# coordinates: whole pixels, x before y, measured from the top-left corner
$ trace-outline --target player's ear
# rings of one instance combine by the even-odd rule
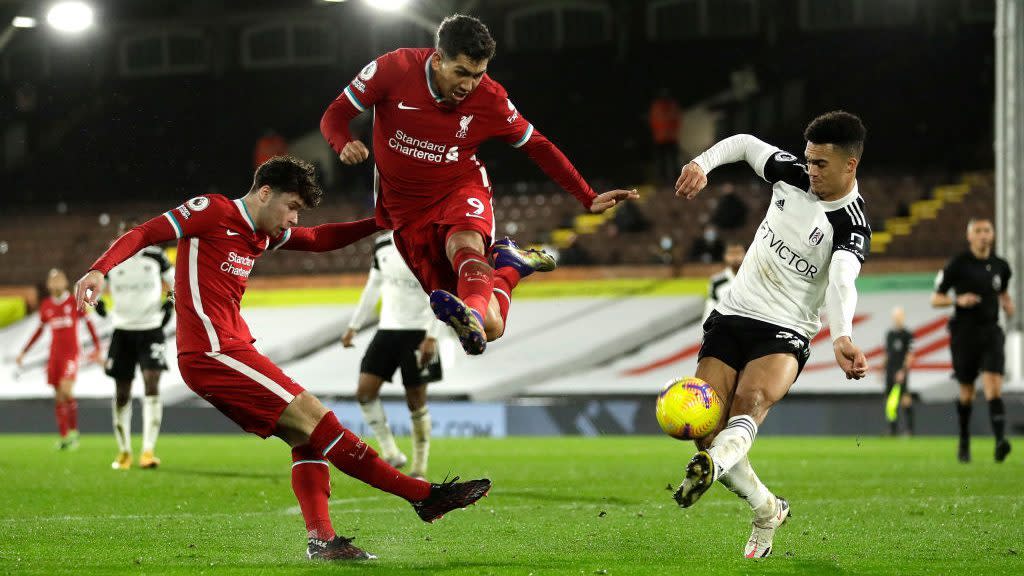
[[[269,202],[272,196],[273,192],[272,188],[268,185],[263,185],[257,190],[257,195],[261,203],[265,205]]]
[[[847,172],[854,172],[859,164],[859,159],[855,156],[852,155],[848,157],[846,164]]]

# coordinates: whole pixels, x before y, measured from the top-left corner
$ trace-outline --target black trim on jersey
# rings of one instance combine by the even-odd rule
[[[394,244],[392,238],[386,235],[376,237],[375,242],[372,267],[374,269],[380,270],[380,266],[378,258],[378,252],[385,247]]]
[[[721,301],[717,291],[723,286],[729,283],[730,279],[724,275],[720,276],[717,275],[711,279],[711,283],[709,287],[709,297],[716,302]]]
[[[148,247],[143,249],[142,255],[152,259],[157,262],[161,273],[165,272],[172,267],[169,260],[162,249],[153,247]]]
[[[805,191],[809,190],[810,184],[806,166],[799,158],[787,152],[780,150],[770,156],[766,162],[763,171],[764,179],[773,184],[781,181]]]
[[[863,198],[858,196],[854,201],[837,210],[826,212],[826,216],[833,229],[833,253],[838,250],[843,250],[853,253],[862,264],[864,262],[870,249],[871,233],[870,225],[864,209],[865,205]]]

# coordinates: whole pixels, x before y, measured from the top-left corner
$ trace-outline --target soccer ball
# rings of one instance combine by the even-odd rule
[[[656,416],[659,424],[665,433],[677,439],[690,440],[704,437],[716,428],[722,413],[722,403],[713,389],[703,380],[693,377],[687,377],[668,382],[658,395],[656,407]]]

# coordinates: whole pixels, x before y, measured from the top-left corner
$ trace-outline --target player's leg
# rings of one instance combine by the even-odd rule
[[[1005,360],[1004,356],[1005,344],[1004,334],[1001,328],[994,326],[987,335],[981,362],[981,371],[984,394],[989,406],[990,421],[996,442],[995,447],[995,462],[1003,462],[1012,449],[1005,435],[1005,408],[1001,395]]]
[[[75,375],[72,373],[61,378],[58,385],[57,392],[58,403],[64,404],[64,413],[66,432],[62,439],[61,448],[73,450],[77,449],[79,445],[78,418],[78,405],[73,393],[75,381]]]
[[[413,448],[413,457],[410,475],[415,478],[426,479],[427,475],[432,424],[431,416],[426,402],[427,394],[427,383],[416,386],[406,387],[405,392],[407,405],[410,412]]]
[[[143,369],[142,373],[145,390],[143,401],[143,449],[139,464],[141,468],[157,468],[161,462],[155,455],[155,447],[159,434],[162,421],[162,405],[159,394],[159,383],[161,374],[160,370],[150,369]]]
[[[554,258],[542,250],[531,249],[525,250],[519,247],[511,238],[506,238],[496,241],[491,248],[491,257],[494,270],[494,299],[491,304],[497,304],[501,322],[502,334],[507,324],[507,320],[512,298],[513,291],[521,279],[535,272],[547,272],[555,269],[556,265]]]
[[[60,383],[63,371],[59,365],[61,360],[51,355],[47,365],[47,382],[53,388],[54,394],[54,413],[60,440],[55,447],[62,449],[66,448],[65,441],[68,431],[67,407],[65,403],[65,399],[60,387]]]
[[[959,432],[958,453],[958,460],[963,463],[971,462],[970,445],[970,422],[975,392],[975,381],[980,371],[981,352],[976,344],[977,334],[966,334],[964,329],[951,326],[950,337],[950,345],[954,375],[959,384],[959,392],[956,407]]]
[[[403,467],[407,460],[406,456],[399,450],[389,425],[379,397],[379,392],[384,381],[390,381],[400,364],[402,356],[414,354],[406,340],[402,338],[403,332],[394,330],[378,330],[371,341],[361,361],[357,385],[356,397],[365,421],[378,439],[382,456],[388,463],[397,468]]]
[[[155,456],[155,448],[161,425],[163,408],[159,393],[159,384],[162,371],[167,370],[164,337],[161,327],[138,333],[138,363],[141,369],[144,385],[143,412],[143,450],[140,460],[140,468],[156,468],[161,464],[160,459]]]
[[[752,531],[744,547],[744,556],[748,558],[764,558],[771,554],[775,530],[785,522],[790,512],[788,501],[773,494],[761,481],[753,469],[748,457],[746,455],[718,480],[735,494],[747,501],[753,512]]]
[[[988,402],[990,421],[995,439],[995,462],[1003,462],[1010,452],[1011,446],[1005,435],[1005,406],[1001,394],[1003,374],[995,372],[983,371],[981,375],[985,397]]]
[[[364,372],[359,373],[356,395],[364,420],[377,438],[381,449],[381,455],[388,463],[397,468],[403,467],[407,461],[407,457],[400,451],[390,427],[379,396],[379,391],[384,381],[379,375]]]
[[[125,470],[130,468],[132,463],[131,429],[132,413],[131,391],[132,379],[115,379],[115,393],[112,403],[113,431],[118,448],[118,455],[110,466],[116,470]]]
[[[483,234],[474,228],[450,228],[445,239],[445,252],[456,278],[456,300],[447,291],[437,290],[431,293],[431,305],[440,320],[453,327],[467,352],[471,354],[481,353],[486,346],[486,342],[500,336],[503,329],[497,309],[491,306],[494,284],[494,271],[487,255],[488,248]]]
[[[914,399],[909,386],[909,369],[904,375],[902,383],[902,396],[900,402],[900,407],[902,411],[903,433],[908,436],[913,436],[915,427],[914,424]]]
[[[118,449],[118,455],[111,464],[112,469],[119,470],[129,469],[132,463],[131,430],[132,413],[131,388],[136,366],[136,343],[132,332],[115,329],[112,335],[105,364],[105,373],[115,381],[115,392],[112,402],[112,418],[113,430]]]

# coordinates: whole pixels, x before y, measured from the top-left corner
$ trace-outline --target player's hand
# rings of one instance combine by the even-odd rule
[[[856,346],[848,336],[842,336],[833,342],[834,351],[837,363],[846,375],[847,379],[859,380],[866,376],[868,369],[866,357],[862,351]]]
[[[88,358],[89,361],[96,364],[102,364],[103,359],[102,356],[102,350],[99,348],[95,348]]]
[[[349,328],[344,334],[341,339],[341,342],[344,348],[353,348],[353,340],[356,334],[356,330]]]
[[[18,368],[21,368],[23,364],[24,360],[25,353],[23,352],[18,354],[15,360],[15,363]]]
[[[694,198],[707,186],[707,178],[702,168],[694,162],[690,162],[681,169],[681,172],[675,184],[675,195],[678,197],[684,197],[689,200]]]
[[[421,343],[419,347],[419,366],[421,369],[432,362],[437,352],[437,342],[435,338],[431,337],[426,337]]]
[[[964,308],[971,308],[977,305],[981,301],[981,297],[979,295],[972,293],[964,293],[957,296],[955,301],[957,306]]]
[[[630,190],[616,189],[601,194],[594,198],[589,211],[596,214],[602,213],[621,202],[626,200],[639,198],[639,193],[634,189]]]
[[[901,385],[905,383],[906,371],[903,369],[897,371],[895,375],[894,374],[895,382]]]
[[[76,284],[76,300],[77,306],[80,312],[85,312],[86,305],[95,306],[102,292],[104,284],[104,275],[100,272],[96,270],[89,270]]]
[[[347,143],[339,155],[340,160],[347,165],[352,165],[357,164],[365,160],[369,157],[369,151],[364,143],[358,140],[354,140]]]

